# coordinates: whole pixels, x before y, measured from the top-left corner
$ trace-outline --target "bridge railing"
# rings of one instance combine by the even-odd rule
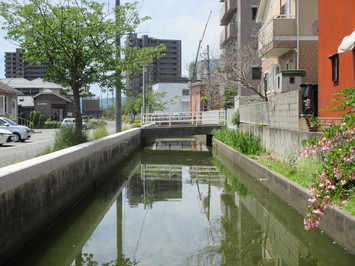
[[[154,124],[158,126],[162,126],[185,125],[192,125],[196,126],[201,125],[226,125],[226,110],[214,110],[212,111],[189,112],[167,113],[143,113],[141,116],[142,124]]]

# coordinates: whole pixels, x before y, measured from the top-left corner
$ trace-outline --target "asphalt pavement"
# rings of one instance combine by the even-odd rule
[[[36,157],[48,147],[52,146],[54,142],[55,136],[55,132],[60,129],[35,129],[33,135],[32,133],[31,139],[24,142],[15,142],[3,144],[0,148],[0,172],[2,167],[3,167]],[[106,121],[109,134],[115,134],[115,121]]]

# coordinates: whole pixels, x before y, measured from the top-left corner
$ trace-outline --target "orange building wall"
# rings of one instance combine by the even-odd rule
[[[344,37],[351,34],[355,29],[355,0],[320,0],[318,3],[318,23],[319,27],[318,36],[318,74],[319,92],[318,94],[319,118],[324,121],[339,118],[338,113],[322,110],[322,108],[331,107],[330,102],[334,97],[334,93],[344,88],[355,86],[355,50],[345,52],[339,54],[339,81],[335,83],[332,80],[332,74],[331,61],[327,56],[337,53],[337,50]]]

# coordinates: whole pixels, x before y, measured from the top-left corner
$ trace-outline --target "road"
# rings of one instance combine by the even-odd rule
[[[35,129],[34,133],[32,134],[31,139],[24,142],[16,142],[4,144],[0,147],[0,167],[2,167],[36,157],[39,153],[45,150],[45,148],[52,145],[55,137],[55,132],[59,129]]]
[[[55,132],[60,129],[35,129],[34,134],[32,134],[31,139],[24,142],[16,142],[4,144],[0,147],[0,168],[9,165],[33,158],[50,146],[54,143],[55,136]],[[109,134],[115,134],[115,121],[106,121]],[[90,137],[90,131],[89,134]]]

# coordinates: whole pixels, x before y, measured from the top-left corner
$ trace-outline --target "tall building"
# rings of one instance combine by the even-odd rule
[[[133,77],[127,80],[126,87],[127,85],[128,90],[132,90],[138,92],[142,92],[143,82],[143,76],[144,78],[144,85],[146,89],[157,83],[174,83],[179,82],[183,83],[187,82],[187,78],[182,78],[181,73],[181,40],[156,39],[143,34],[141,38],[138,38],[137,34],[131,34],[127,41],[127,44],[133,47],[140,47],[142,48],[156,46],[160,44],[164,44],[166,46],[166,50],[164,52],[165,56],[159,59],[154,59],[153,63],[144,67],[141,74],[136,75]]]
[[[28,80],[33,80],[37,78],[43,78],[45,75],[45,70],[49,63],[45,62],[39,65],[35,64],[31,64],[23,61],[23,55],[20,48],[16,48],[16,52],[5,52],[5,78],[24,78]]]
[[[260,67],[261,63],[257,49],[257,35],[260,28],[260,24],[256,22],[257,13],[260,0],[220,0],[223,4],[220,13],[220,24],[223,28],[220,37],[220,46],[222,50],[228,49],[234,51],[238,51],[243,54],[248,53],[246,57],[248,62],[239,62],[240,64],[239,70],[251,86],[258,89],[261,79],[260,75],[261,71]],[[237,86],[238,96],[246,96],[255,95],[255,92],[246,87],[251,87],[241,83]],[[241,56],[233,56],[237,60]],[[245,61],[245,59],[240,59],[241,61]]]

